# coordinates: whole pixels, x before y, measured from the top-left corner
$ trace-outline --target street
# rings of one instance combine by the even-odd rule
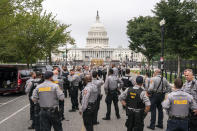
[[[9,94],[11,95],[0,96],[0,130],[3,131],[28,131],[28,127],[31,123],[29,119],[29,101],[27,96],[26,95],[16,94]],[[115,115],[115,112],[112,104],[111,120],[109,121],[105,121],[101,119],[105,116],[106,111],[105,96],[104,96],[101,102],[101,104],[99,112],[98,120],[101,124],[94,126],[95,131],[126,131],[126,129],[124,125],[126,118],[125,111],[124,111],[119,102],[119,107],[120,111],[121,119],[118,120]],[[85,129],[83,125],[82,117],[80,116],[78,112],[73,112],[71,113],[67,111],[71,108],[70,98],[65,98],[65,118],[67,119],[62,122],[64,131],[85,131]],[[146,128],[150,121],[150,112],[149,114],[146,118],[144,131],[151,131]],[[164,112],[165,116],[164,121],[164,129],[162,130],[157,129],[159,128],[155,128],[156,131],[164,131],[166,127],[166,124],[167,116]]]

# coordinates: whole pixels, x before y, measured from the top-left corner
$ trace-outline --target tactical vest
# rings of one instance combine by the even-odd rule
[[[133,89],[133,87],[129,87],[127,96],[126,101],[127,107],[137,109],[141,109],[145,108],[145,104],[144,104],[142,99],[140,97],[141,92],[142,94],[143,89],[141,88],[137,89]]]
[[[41,80],[39,81],[32,81],[31,90],[30,88],[29,97],[33,96],[32,95],[34,90],[37,86],[37,85],[42,83],[44,81]]]
[[[123,77],[122,80],[124,84],[124,87],[133,87],[133,85],[131,81],[129,80],[130,78],[130,76],[126,76],[128,77]]]

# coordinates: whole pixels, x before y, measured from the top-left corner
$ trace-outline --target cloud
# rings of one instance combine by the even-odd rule
[[[86,39],[88,31],[91,25],[95,22],[96,16],[96,12],[98,9],[100,17],[101,21],[105,26],[106,29],[108,33],[110,47],[112,44],[118,47],[118,45],[122,45],[123,47],[127,47],[129,43],[128,44],[128,39],[126,33],[126,31],[127,21],[134,17],[140,16],[153,15],[151,11],[154,7],[154,5],[160,0],[45,0],[43,4],[44,9],[48,11],[46,12],[51,12],[55,15],[57,15],[57,19],[61,22],[67,24],[71,24],[70,30],[72,30],[71,34],[73,38],[77,41],[76,42],[79,47],[84,47],[86,43]]]

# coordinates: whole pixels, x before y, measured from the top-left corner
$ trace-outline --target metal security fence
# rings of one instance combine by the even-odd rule
[[[174,82],[174,78],[175,80],[178,76],[178,61],[172,60],[170,61],[164,61],[164,70],[163,75],[170,83]],[[185,79],[184,74],[184,70],[187,69],[192,69],[193,71],[193,73],[196,80],[197,78],[197,60],[181,60],[180,65],[180,78],[184,81]],[[154,70],[156,66],[156,68],[160,68],[161,67],[161,63],[159,62],[154,62],[153,66],[150,67],[154,67],[153,68],[150,69],[152,70],[142,69],[140,74],[145,75],[146,72],[149,72],[150,76],[153,76]]]

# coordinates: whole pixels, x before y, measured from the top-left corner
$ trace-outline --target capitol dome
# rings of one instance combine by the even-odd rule
[[[88,34],[86,46],[88,48],[105,48],[109,47],[108,44],[109,38],[107,37],[107,33],[104,26],[100,21],[100,18],[97,10],[96,22],[91,26],[90,25],[90,30],[89,28]]]

